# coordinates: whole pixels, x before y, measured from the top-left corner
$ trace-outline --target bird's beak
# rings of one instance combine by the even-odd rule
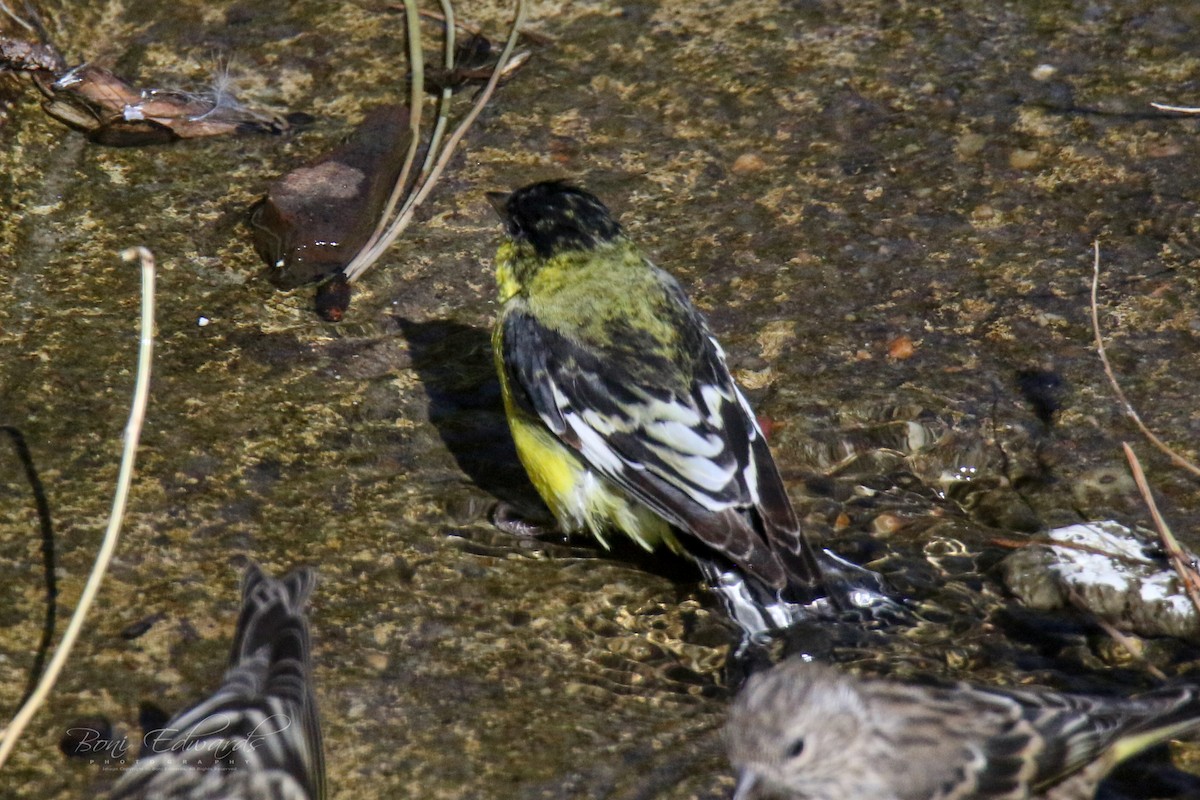
[[[507,202],[512,193],[506,192],[500,192],[495,191],[486,193],[486,197],[489,203],[498,214],[502,220],[508,220],[508,215],[506,209]]]
[[[732,800],[751,800],[754,787],[759,777],[752,770],[743,768],[740,772],[738,782]]]

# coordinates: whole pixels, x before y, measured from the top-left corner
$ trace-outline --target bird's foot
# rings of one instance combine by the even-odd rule
[[[521,513],[514,504],[499,500],[490,513],[490,521],[500,531],[520,538],[544,538],[562,535],[556,523],[531,518]]]

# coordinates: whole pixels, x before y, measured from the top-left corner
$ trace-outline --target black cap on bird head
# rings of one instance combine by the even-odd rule
[[[504,221],[508,235],[515,241],[529,242],[540,257],[549,258],[558,253],[570,250],[587,250],[621,236],[621,228],[605,205],[592,194],[561,181],[548,181],[532,184],[510,193],[489,192],[487,197]]]

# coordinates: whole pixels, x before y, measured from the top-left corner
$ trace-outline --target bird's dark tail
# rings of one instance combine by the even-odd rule
[[[828,550],[822,550],[817,558],[821,585],[815,592],[810,581],[778,590],[754,578],[718,556],[706,554],[692,554],[711,590],[717,595],[730,618],[743,631],[743,648],[750,643],[764,643],[776,634],[800,622],[816,619],[850,619],[888,624],[911,624],[915,618],[902,599],[893,597],[882,575],[845,560]]]

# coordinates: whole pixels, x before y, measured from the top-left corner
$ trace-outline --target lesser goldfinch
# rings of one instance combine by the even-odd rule
[[[249,567],[243,580],[243,603],[236,629],[230,664],[219,689],[205,700],[173,717],[161,730],[148,733],[137,761],[112,789],[111,800],[317,800],[325,796],[324,760],[318,714],[311,681],[310,642],[305,606],[316,581],[313,570],[299,568],[280,580],[267,576],[256,566]]]
[[[1075,695],[1043,690],[1001,690],[960,685],[937,687],[851,677],[829,666],[793,659],[750,679],[734,704],[726,730],[730,759],[741,775],[735,800],[768,797],[814,800],[1026,800],[1083,800],[1093,798],[1099,781],[1119,762],[1160,742],[1200,730],[1200,686],[1181,685],[1127,698]]]
[[[721,347],[676,280],[646,258],[596,196],[562,182],[550,181],[487,196],[504,220],[507,236],[495,259],[500,308],[492,341],[507,416],[522,465],[565,532],[589,532],[605,546],[610,532],[624,533],[648,551],[660,544],[698,557],[710,581],[722,582],[735,603],[743,592],[703,555],[716,554],[783,602],[807,603],[825,594],[816,559],[802,532],[754,413],[731,377]],[[740,623],[747,629],[781,627],[789,623],[785,616]]]

